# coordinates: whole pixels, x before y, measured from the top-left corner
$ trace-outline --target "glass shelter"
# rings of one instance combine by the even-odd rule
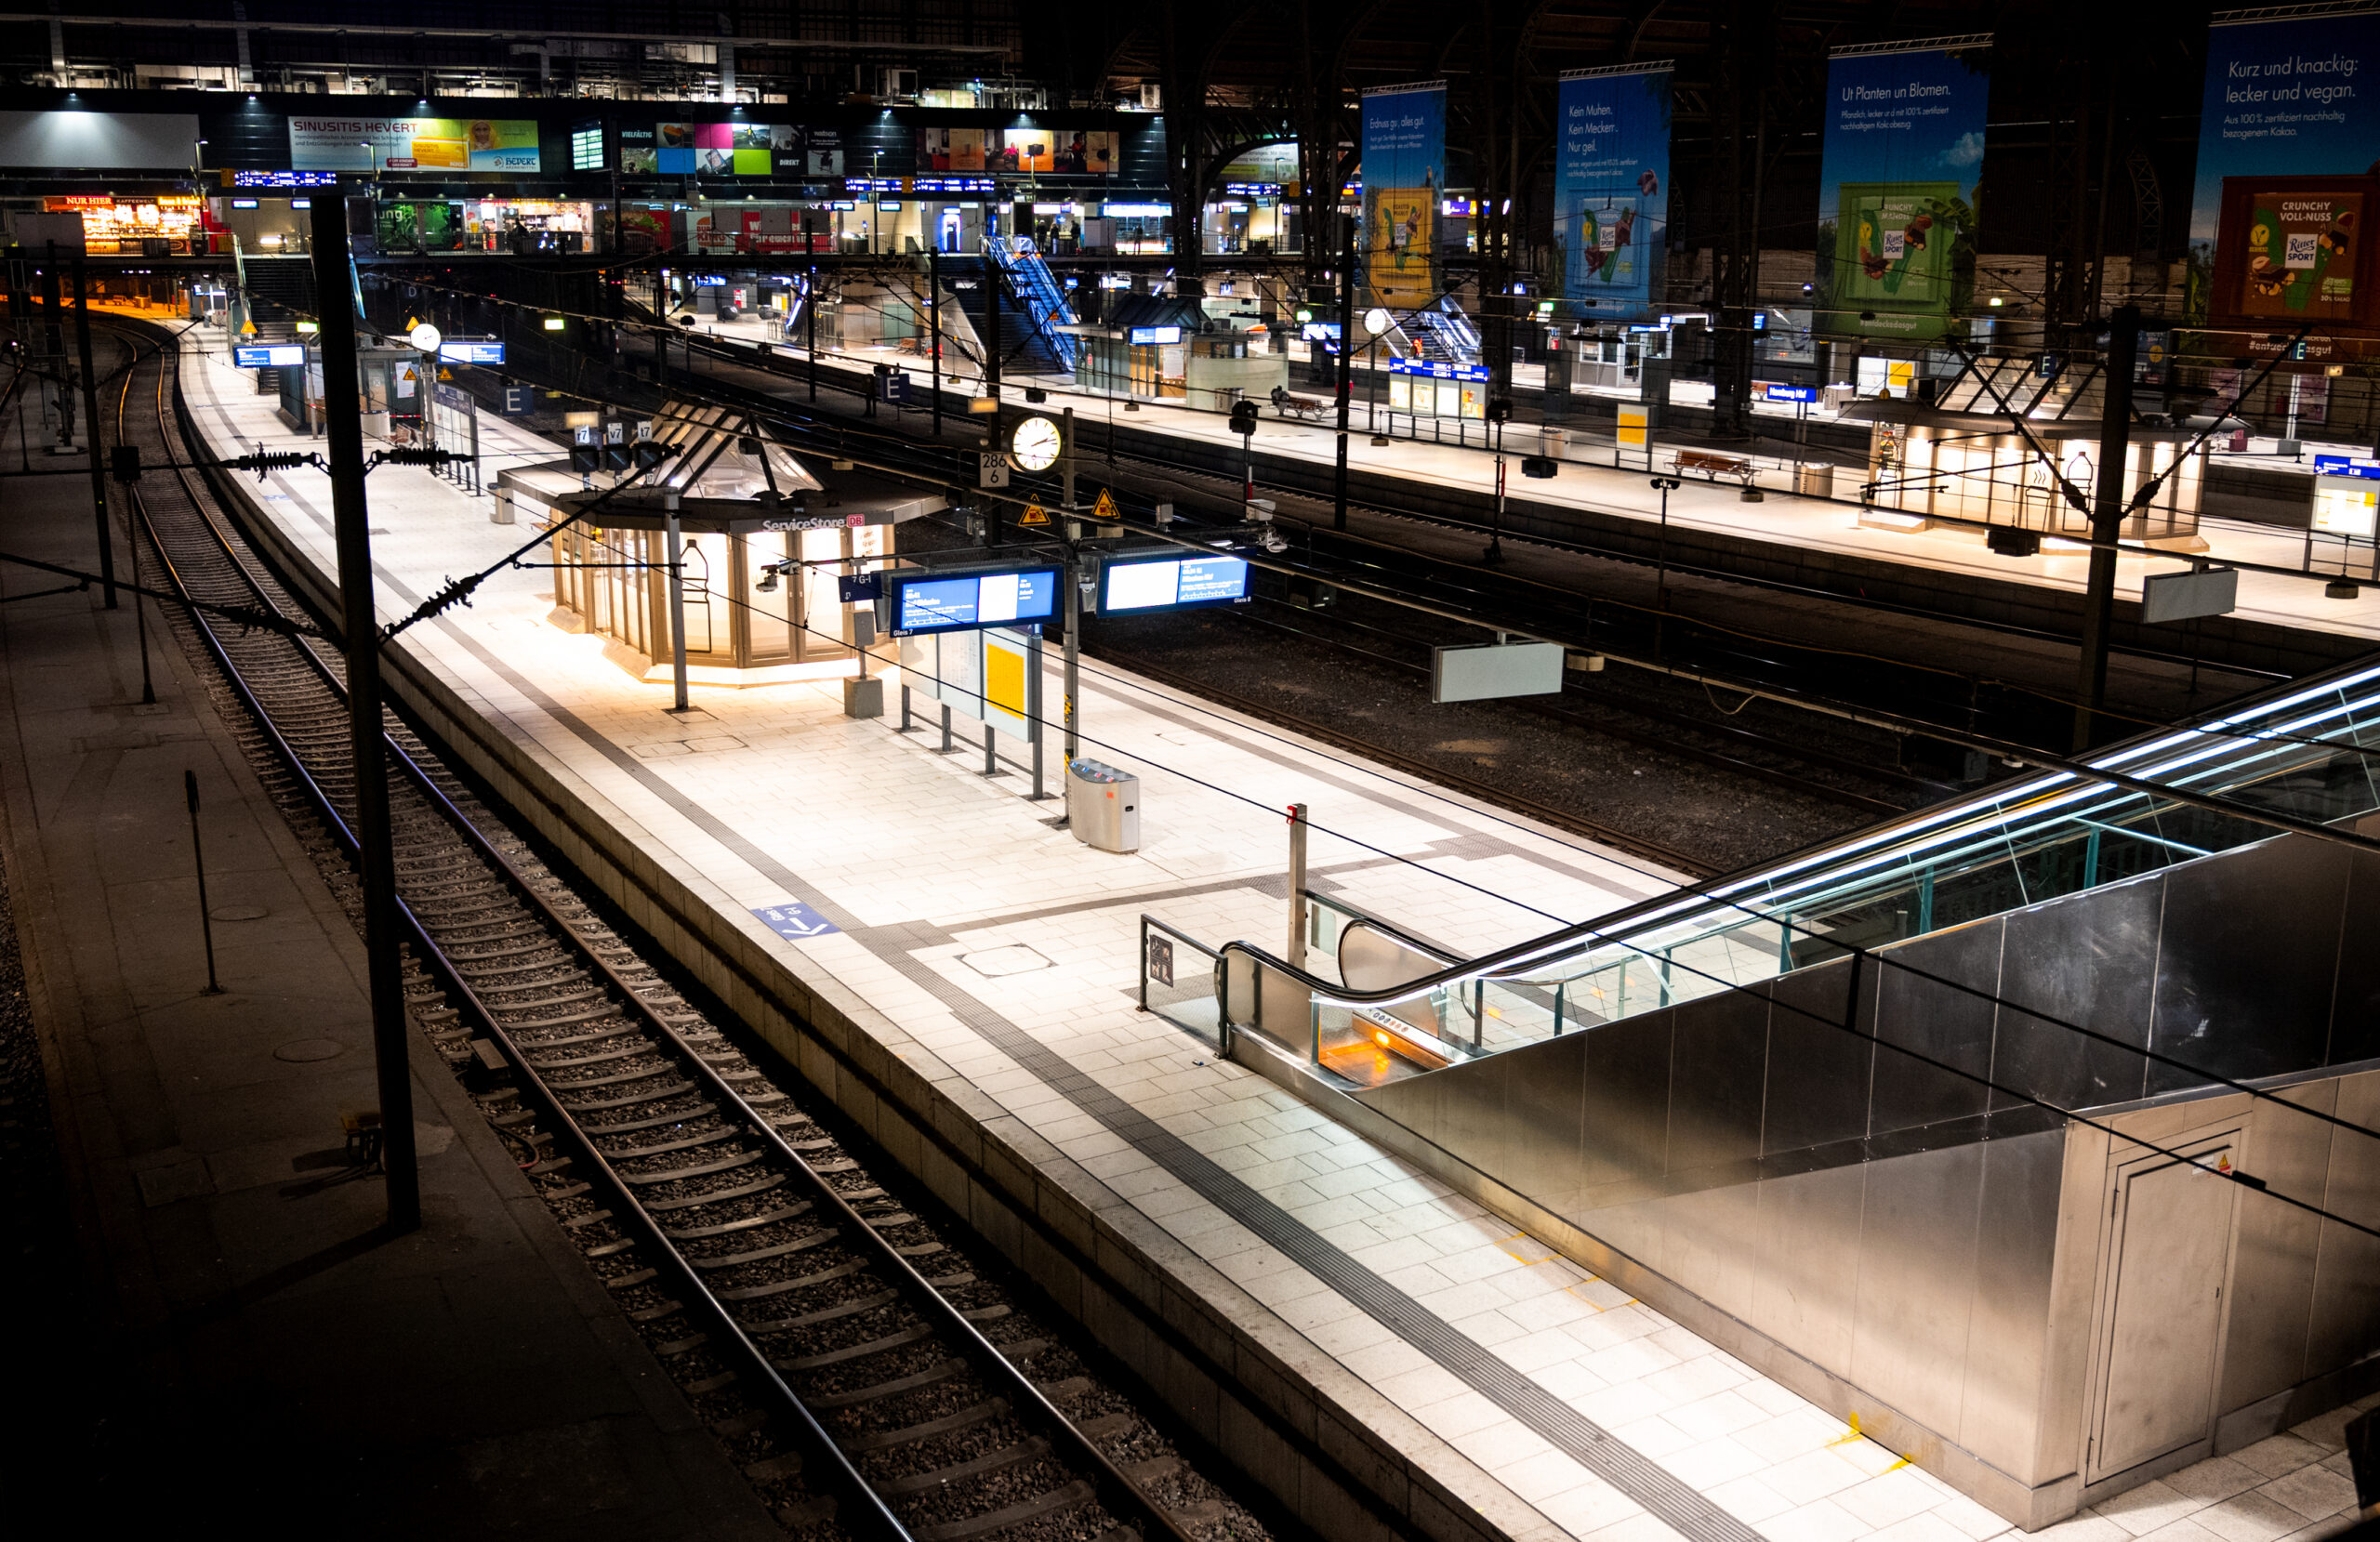
[[[550,529],[557,624],[607,639],[606,654],[645,680],[667,681],[671,672],[666,494],[676,494],[682,546],[684,627],[690,676],[702,684],[743,686],[856,674],[860,641],[852,609],[840,601],[837,579],[889,565],[896,524],[947,507],[943,497],[862,472],[813,472],[760,426],[721,407],[670,404],[642,428],[671,455],[649,473],[572,470],[566,461],[504,473],[514,506],[540,509]]]

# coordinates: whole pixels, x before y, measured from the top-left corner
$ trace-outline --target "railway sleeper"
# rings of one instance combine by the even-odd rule
[[[875,1485],[879,1493],[889,1496],[905,1496],[993,1473],[1029,1460],[1039,1458],[1051,1451],[1051,1443],[1042,1437],[1033,1437],[992,1453],[931,1471],[891,1480]]]
[[[802,1214],[811,1207],[811,1202],[804,1201],[789,1206],[780,1206],[755,1216],[739,1218],[731,1221],[686,1227],[662,1227],[664,1234],[674,1240],[693,1240],[734,1233],[755,1229]]]
[[[769,1174],[750,1183],[729,1189],[710,1192],[681,1199],[646,1201],[642,1206],[649,1211],[657,1213],[680,1210],[708,1204],[721,1203],[771,1190],[786,1182],[786,1174]]]
[[[859,1434],[836,1443],[849,1455],[861,1455],[917,1443],[953,1433],[1008,1415],[1010,1405],[1005,1398],[994,1397],[957,1412],[902,1429]]]
[[[916,1373],[845,1392],[819,1394],[803,1399],[814,1410],[830,1410],[870,1403],[935,1384],[964,1373],[969,1368],[963,1360],[951,1357]]]
[[[915,1542],[963,1542],[1069,1510],[1094,1500],[1095,1491],[1091,1483],[1078,1480],[1046,1494],[978,1517],[911,1530]],[[1118,1528],[1108,1535],[1108,1538],[1138,1535],[1128,1528]]]
[[[827,1227],[799,1239],[763,1248],[715,1258],[698,1258],[692,1260],[697,1269],[712,1270],[760,1261],[815,1246],[839,1235],[840,1228]],[[812,1203],[805,1201],[788,1209],[787,1215],[797,1216],[812,1208]]]
[[[838,1266],[805,1276],[755,1285],[723,1290],[717,1293],[722,1302],[760,1299],[792,1290],[810,1288],[860,1272],[868,1266],[866,1259],[853,1259]],[[747,1325],[755,1331],[778,1331],[851,1314],[839,1308],[810,1315]],[[805,1239],[800,1245],[806,1246],[835,1233],[830,1229]]]
[[[898,1292],[887,1291],[861,1298],[816,1311],[762,1323],[749,1323],[743,1325],[748,1333],[774,1332],[815,1325],[878,1310],[897,1301]],[[829,1278],[842,1271],[832,1271],[813,1279],[819,1280]]]
[[[668,1087],[601,1100],[573,1100],[562,1095],[572,1088],[556,1088],[556,1101],[573,1112],[591,1112],[658,1100],[694,1091],[692,1084],[681,1081]]]
[[[693,1179],[747,1166],[764,1159],[765,1153],[760,1152],[745,1152],[733,1156],[692,1166],[654,1173],[621,1173],[622,1180],[633,1185],[648,1186]]]

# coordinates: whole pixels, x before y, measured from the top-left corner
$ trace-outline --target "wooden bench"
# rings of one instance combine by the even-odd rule
[[[1713,482],[1722,475],[1737,478],[1747,487],[1752,486],[1757,468],[1751,460],[1713,453],[1682,449],[1675,455],[1675,468],[1680,474],[1699,473]]]
[[[1311,421],[1320,419],[1329,408],[1323,400],[1302,396],[1277,389],[1269,399],[1282,417],[1295,416]]]

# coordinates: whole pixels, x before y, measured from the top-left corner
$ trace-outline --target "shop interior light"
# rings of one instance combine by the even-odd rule
[[[318,329],[318,324],[315,321],[300,319],[295,324],[295,330],[301,335],[311,335],[316,333]]]
[[[1997,296],[1993,296],[1989,298],[1989,306],[1995,308],[2002,307],[2004,303],[2003,297]]]

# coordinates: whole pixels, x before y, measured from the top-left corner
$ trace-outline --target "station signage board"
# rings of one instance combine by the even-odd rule
[[[1183,328],[1178,325],[1137,326],[1130,329],[1129,343],[1137,346],[1147,346],[1177,344],[1183,340]]]
[[[1034,625],[1053,619],[1064,572],[1054,564],[1030,568],[950,573],[921,572],[887,573],[883,576],[892,609],[891,634],[896,638],[999,626]]]
[[[1282,194],[1283,185],[1276,182],[1231,182],[1225,184],[1224,191],[1227,195],[1242,197],[1277,197]]]
[[[228,188],[245,189],[276,189],[330,187],[337,185],[337,174],[332,171],[254,170],[225,168],[221,172],[221,185]]]
[[[1773,402],[1803,403],[1815,403],[1820,399],[1818,388],[1814,387],[1759,382],[1755,387],[1764,399]]]
[[[438,351],[443,362],[453,363],[501,365],[506,362],[506,345],[498,339],[445,339]]]
[[[303,344],[234,345],[234,366],[242,368],[286,367],[302,367],[306,362],[306,349]]]
[[[1102,567],[1099,608],[1101,614],[1146,613],[1209,605],[1245,603],[1249,600],[1250,566],[1243,559],[1196,554],[1143,560],[1110,560]]]
[[[994,178],[986,177],[920,177],[910,179],[910,191],[919,194],[944,194],[991,193],[995,187]]]
[[[1447,362],[1418,359],[1392,359],[1389,365],[1392,374],[1448,379],[1486,382],[1490,378],[1490,370],[1485,364],[1468,365]]]

